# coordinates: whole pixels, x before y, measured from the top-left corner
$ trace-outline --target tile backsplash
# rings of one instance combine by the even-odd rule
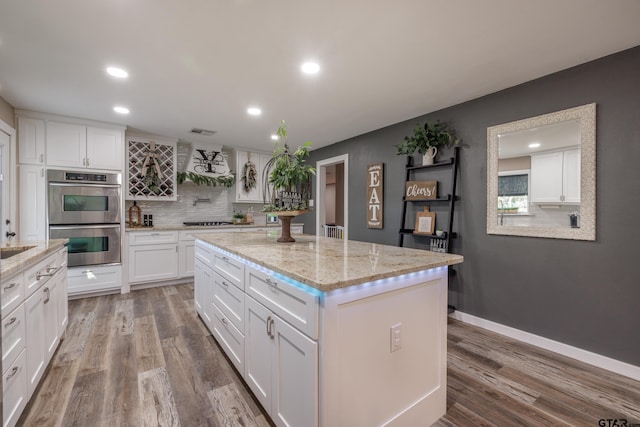
[[[176,201],[152,201],[138,200],[137,204],[141,207],[143,215],[152,214],[154,226],[172,226],[181,225],[186,221],[213,221],[218,220],[231,221],[234,209],[244,211],[253,206],[255,224],[259,225],[264,224],[266,220],[265,215],[260,214],[261,204],[234,204],[235,194],[235,188],[198,186],[192,183],[185,183],[178,186],[178,196]],[[125,204],[125,221],[128,221],[128,209],[134,202],[128,199]],[[209,202],[200,202],[193,204],[198,199],[209,199]]]

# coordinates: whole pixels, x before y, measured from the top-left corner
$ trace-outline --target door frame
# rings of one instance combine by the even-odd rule
[[[316,236],[322,236],[321,225],[325,223],[326,215],[325,207],[326,185],[326,170],[328,166],[339,164],[343,164],[344,170],[343,185],[344,189],[343,193],[344,219],[344,240],[348,240],[348,224],[349,220],[348,197],[349,153],[317,161],[316,164],[316,198],[317,202],[316,213]]]
[[[16,151],[16,131],[12,126],[0,119],[0,131],[9,136],[9,143],[2,157],[4,165],[2,169],[4,175],[2,197],[2,205],[4,212],[0,212],[0,242],[6,241],[5,232],[11,229],[16,232],[16,196],[17,192],[16,169],[17,162]],[[11,220],[11,226],[9,227],[4,223],[5,219]],[[6,209],[7,204],[9,208]],[[8,185],[4,185],[8,182]]]

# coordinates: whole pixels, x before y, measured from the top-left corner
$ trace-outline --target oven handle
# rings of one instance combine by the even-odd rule
[[[80,229],[109,229],[113,228],[114,229],[118,229],[121,227],[120,224],[103,224],[101,225],[75,225],[53,226],[49,226],[50,230],[59,230]]]
[[[48,186],[71,187],[86,187],[95,188],[93,187],[100,188],[114,188],[118,189],[122,186],[119,184],[101,184],[89,183],[82,181],[77,182],[73,183],[64,183],[60,182],[50,181]]]

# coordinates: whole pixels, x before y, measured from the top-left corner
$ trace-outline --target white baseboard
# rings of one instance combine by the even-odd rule
[[[507,326],[461,312],[456,311],[448,315],[457,320],[527,343],[580,361],[636,380],[640,382],[640,367],[623,362],[575,347]]]

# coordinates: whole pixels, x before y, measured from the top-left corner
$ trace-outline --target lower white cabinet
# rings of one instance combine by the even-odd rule
[[[178,232],[172,231],[165,232],[136,232],[128,234],[128,251],[129,255],[128,260],[128,279],[129,283],[133,283],[168,280],[178,278],[178,254],[179,250],[178,241]]]
[[[28,293],[24,292],[18,293],[20,297],[17,306],[10,312],[2,311],[3,410],[3,426],[12,427],[16,424],[23,410],[42,377],[59,343],[68,322],[67,270],[66,265],[67,249],[63,248],[43,260],[11,277],[2,280],[0,286],[7,291],[7,296],[17,285],[12,284],[37,283]],[[32,278],[35,267],[37,275]]]
[[[247,265],[244,260],[221,251],[206,243],[197,241],[195,251],[195,263],[194,298],[196,310],[212,334],[277,426],[318,426],[318,343],[286,320],[287,316],[297,319],[297,323],[317,337],[318,297],[304,293],[281,280]],[[257,294],[266,294],[265,302],[269,308],[248,295],[245,291]],[[264,281],[264,287],[255,283]]]
[[[87,295],[120,289],[122,285],[122,264],[115,265],[106,265],[75,267],[69,268],[67,274],[67,282],[69,295],[77,296],[78,295]]]
[[[264,408],[268,411],[275,424],[279,426],[318,426],[318,382],[317,378],[318,366],[318,344],[291,326],[248,295],[245,300],[246,306],[245,369],[243,378]]]

